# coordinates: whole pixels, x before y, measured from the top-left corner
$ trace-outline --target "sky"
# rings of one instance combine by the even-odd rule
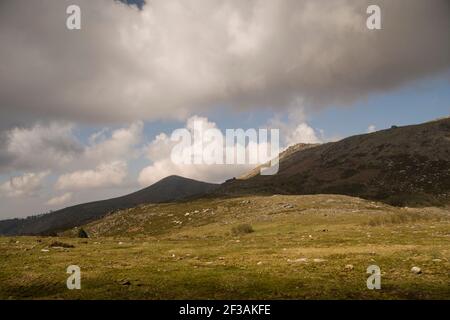
[[[150,185],[169,175],[175,174],[204,181],[219,183],[253,168],[251,164],[238,165],[178,164],[170,158],[175,143],[169,139],[174,130],[181,128],[194,133],[194,123],[200,123],[206,128],[226,129],[279,128],[281,148],[297,143],[322,143],[401,125],[421,123],[450,115],[450,3],[445,0],[401,0],[395,1],[335,0],[331,1],[297,0],[274,1],[164,0],[143,1],[83,0],[5,0],[0,3],[0,181],[0,219],[33,215],[84,202],[119,196]],[[367,7],[375,3],[381,8],[381,30],[371,30],[366,27]],[[81,8],[81,30],[68,30],[66,8],[74,3]]]

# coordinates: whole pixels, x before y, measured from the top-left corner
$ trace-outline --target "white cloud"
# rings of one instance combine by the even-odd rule
[[[164,133],[160,133],[146,148],[146,153],[147,157],[152,163],[140,172],[138,180],[142,186],[147,186],[169,175],[179,175],[199,180],[218,183],[230,178],[239,176],[255,168],[257,165],[266,163],[270,158],[257,158],[258,163],[249,163],[249,158],[247,158],[246,164],[205,164],[203,160],[201,164],[186,164],[174,162],[171,157],[171,153],[174,147],[178,142],[172,141],[170,136]],[[320,143],[324,140],[318,136],[323,136],[323,132],[317,131],[307,124],[302,107],[300,106],[291,110],[287,121],[283,121],[279,118],[272,118],[266,128],[260,129],[278,129],[280,133],[280,138],[279,145],[280,149],[296,143]],[[200,127],[199,136],[204,134],[207,129],[217,129],[216,123],[209,121],[207,117],[192,116],[186,122],[185,129],[194,137],[196,131]],[[247,157],[251,151],[257,152],[260,147],[264,150],[269,150],[271,140],[266,143],[261,141],[249,142],[246,146]],[[200,153],[204,150],[196,148],[197,142],[193,137],[192,142],[189,146],[184,147],[180,153],[186,152],[194,157],[196,153]],[[228,146],[224,143],[221,153],[226,156]],[[202,153],[200,157],[205,157]],[[222,131],[222,135],[226,134]]]
[[[130,158],[138,156],[138,152],[135,148],[142,140],[143,121],[138,121],[133,123],[127,128],[121,128],[113,131],[109,137],[107,136],[108,130],[104,129],[99,132],[93,134],[90,138],[90,145],[85,148],[85,156],[87,160],[92,160],[95,162],[104,161],[104,159],[108,159],[121,160],[125,158]]]
[[[318,136],[315,130],[306,123],[301,123],[294,129],[292,133],[291,133],[286,137],[286,141],[287,145],[291,145],[299,143],[306,143],[311,144],[320,143],[322,142],[320,138]]]
[[[57,196],[52,198],[47,201],[47,205],[54,206],[60,206],[66,204],[70,201],[72,200],[73,194],[72,195],[71,191],[60,196]]]
[[[221,182],[234,176],[238,176],[254,168],[257,164],[207,164],[203,161],[199,164],[189,164],[179,163],[172,161],[171,155],[173,148],[178,142],[173,142],[168,134],[160,133],[147,147],[147,157],[153,163],[140,171],[138,181],[143,187],[152,184],[165,177],[171,175],[178,175],[194,179],[211,182]],[[187,119],[185,127],[190,133],[193,138],[196,131],[202,135],[207,129],[217,129],[217,125],[204,117],[194,116]],[[203,156],[202,149],[196,149],[202,143],[193,139],[192,144],[184,147],[182,152],[187,152],[193,156],[198,155]],[[251,148],[256,148],[258,144],[253,143],[246,146],[247,153]],[[226,155],[227,146],[222,143],[221,148],[222,155]],[[194,126],[195,122],[199,127]],[[260,162],[265,163],[265,161]]]
[[[374,125],[369,125],[369,127],[367,129],[367,133],[372,133],[376,131],[376,126]]]
[[[26,173],[20,176],[11,177],[10,180],[0,185],[0,189],[6,196],[10,197],[31,196],[35,196],[37,191],[43,187],[43,180],[48,176],[50,172],[46,171],[47,172],[31,173]]]
[[[56,183],[56,188],[59,190],[81,190],[95,188],[102,188],[120,186],[124,181],[127,175],[127,164],[123,161],[112,161],[114,162],[100,164],[93,170],[82,170],[62,175],[58,179]]]
[[[4,145],[0,151],[1,156],[4,160],[0,165],[0,169],[2,168],[17,170],[32,170],[60,168],[66,165],[76,158],[83,150],[81,145],[73,135],[73,125],[57,123],[53,123],[48,125],[37,124],[30,128],[16,127],[4,133]]]
[[[322,143],[323,141],[324,132],[313,128],[307,123],[307,119],[303,100],[296,100],[294,104],[292,104],[286,120],[284,120],[277,116],[269,120],[268,126],[274,128],[279,128],[283,146],[285,147],[299,143],[309,143],[313,144],[318,143]]]
[[[82,144],[75,135],[76,127],[71,124],[64,124],[56,122],[47,125],[37,124],[29,128],[17,127],[10,129],[3,134],[4,139],[0,139],[0,172],[31,170],[50,170],[54,172],[60,172],[64,170],[73,170],[94,167],[108,159],[108,161],[119,160],[127,160],[137,157],[140,153],[138,146],[142,142],[143,121],[137,121],[126,127],[119,128],[115,130],[104,129],[91,135],[88,144]]]

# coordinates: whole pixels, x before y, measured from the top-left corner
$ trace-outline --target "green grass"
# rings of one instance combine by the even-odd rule
[[[88,239],[75,238],[76,230],[68,232],[58,239],[30,237],[0,238],[0,299],[449,299],[450,220],[448,210],[433,208],[412,209],[396,208],[351,197],[318,195],[314,196],[281,196],[210,200],[200,200],[188,203],[148,205],[118,213],[83,227],[92,237]],[[367,267],[373,264],[380,266],[382,273],[382,290],[371,291],[366,288]],[[66,289],[67,267],[73,264],[80,266],[82,273],[82,290],[70,290]],[[235,234],[232,230],[242,224],[249,224],[255,232]],[[57,240],[75,248],[53,248],[49,246]],[[417,275],[409,272],[412,266],[419,266],[424,273]],[[349,271],[344,268],[351,263],[355,268]]]

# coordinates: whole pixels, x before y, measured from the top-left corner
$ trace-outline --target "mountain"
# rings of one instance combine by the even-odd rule
[[[44,215],[20,219],[0,220],[0,235],[19,235],[50,234],[86,224],[99,219],[114,211],[131,208],[147,203],[163,203],[202,197],[210,198],[273,194],[297,195],[320,194],[337,194],[355,196],[399,206],[409,206],[446,205],[450,204],[450,117],[422,124],[392,128],[368,134],[353,136],[339,141],[319,145],[299,144],[291,147],[280,154],[280,167],[277,175],[267,176],[260,176],[259,167],[238,178],[229,180],[220,186],[175,176],[167,177],[147,188],[123,197],[77,205]]]
[[[342,194],[383,201],[395,205],[416,205],[420,206],[449,204],[450,200],[450,117],[422,124],[401,127],[393,126],[389,129],[367,134],[354,136],[335,142],[318,145],[298,145],[290,148],[280,155],[280,168],[278,174],[271,176],[262,176],[255,170],[240,178],[228,181],[213,193],[225,195],[272,194]]]
[[[85,224],[101,218],[114,211],[135,207],[141,204],[150,203],[160,203],[177,201],[210,192],[219,185],[197,181],[177,176],[169,176],[144,189],[131,194],[116,198],[77,205],[43,215],[30,217],[25,219],[13,219],[0,221],[0,235],[26,235],[51,234]]]

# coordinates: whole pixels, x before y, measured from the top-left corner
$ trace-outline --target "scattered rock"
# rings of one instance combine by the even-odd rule
[[[417,274],[421,274],[422,272],[422,270],[418,267],[415,266],[411,268],[411,272]]]
[[[294,205],[293,205],[289,203],[284,203],[279,205],[284,209],[290,209],[294,208]]]
[[[292,263],[303,263],[308,261],[308,259],[306,258],[301,258],[297,259],[293,259],[295,260],[287,259],[287,262]]]
[[[122,280],[117,281],[120,282],[118,283],[124,286],[128,286],[132,284],[131,283],[129,280],[124,279]]]
[[[352,264],[348,264],[345,266],[345,270],[350,271],[354,269],[354,266]]]

